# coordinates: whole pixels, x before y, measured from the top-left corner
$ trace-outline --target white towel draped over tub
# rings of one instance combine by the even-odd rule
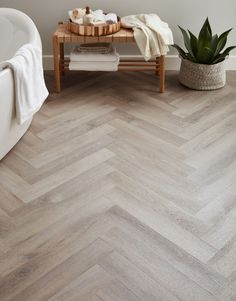
[[[121,20],[123,27],[128,28],[132,28],[134,31],[134,36],[137,44],[142,54],[147,61],[153,57],[156,56],[166,55],[169,50],[168,46],[174,44],[173,40],[173,36],[172,32],[167,23],[163,22],[156,14],[142,14],[138,15],[132,15],[124,17]]]
[[[15,87],[15,95],[16,115],[18,124],[22,124],[33,116],[41,107],[45,100],[49,94],[45,84],[43,72],[42,59],[42,51],[31,44],[25,44],[16,52],[13,58],[7,61],[1,63],[0,68],[4,68],[8,67],[12,69],[14,77]]]

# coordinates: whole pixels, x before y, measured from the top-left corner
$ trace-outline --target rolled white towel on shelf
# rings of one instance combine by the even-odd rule
[[[101,15],[104,14],[103,10],[99,9],[92,12],[92,13],[97,15]]]
[[[104,23],[106,22],[105,15],[102,10],[95,10],[97,11],[93,11],[92,14],[93,18],[94,18],[93,22],[104,22]]]
[[[106,15],[105,14],[105,18],[106,22],[110,23],[115,24],[118,22],[118,18],[116,14],[112,13],[110,13]]]
[[[95,10],[97,11],[93,11],[92,14],[94,18],[94,22],[116,23],[118,22],[118,18],[116,14],[115,13],[103,14],[105,13],[101,10]]]
[[[73,10],[69,10],[71,11],[68,11],[69,19],[70,17],[71,21],[77,24],[82,25],[83,23],[83,17],[77,18],[76,19],[73,15]]]

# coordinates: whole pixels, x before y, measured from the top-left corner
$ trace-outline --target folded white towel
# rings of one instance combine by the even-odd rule
[[[92,14],[93,18],[93,22],[104,22],[104,23],[106,22],[105,15],[102,10],[98,9],[100,10],[93,11]]]
[[[98,53],[88,53],[80,52],[80,50],[79,46],[76,46],[70,55],[70,60],[74,62],[117,62],[117,59],[119,59],[119,55],[114,47],[115,46],[110,46],[111,48],[110,52],[106,54]]]
[[[76,48],[79,53],[89,53],[96,54],[94,53],[101,54],[107,54],[112,52],[113,48],[112,44],[108,43],[91,43],[87,44],[80,44],[80,46]]]
[[[74,18],[73,14],[73,10],[69,10],[71,11],[68,11],[69,19],[70,17],[71,21],[77,24],[78,24],[82,25],[83,23],[83,17],[79,18]]]
[[[118,70],[119,59],[115,62],[74,62],[70,62],[69,66],[69,70],[88,71],[109,71],[114,72]]]
[[[43,72],[42,59],[42,51],[31,44],[24,44],[16,53],[13,58],[5,62],[1,63],[0,69],[8,67],[13,70],[15,86],[15,95],[16,115],[18,124],[22,124],[33,116],[41,107],[43,103],[48,96],[48,91],[45,84]]]

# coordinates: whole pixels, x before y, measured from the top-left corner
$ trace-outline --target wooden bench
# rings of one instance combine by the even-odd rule
[[[94,37],[84,36],[80,36],[72,33],[67,30],[67,23],[59,23],[58,27],[56,31],[53,35],[53,42],[54,64],[55,88],[57,93],[60,93],[61,89],[61,75],[64,75],[66,70],[69,70],[69,60],[65,59],[64,52],[64,45],[74,43],[96,43],[101,42],[126,44],[127,43],[135,43],[134,35],[132,30],[123,28],[118,32],[114,34],[106,36]],[[165,56],[161,56],[147,62],[142,60],[121,60],[119,66],[120,71],[124,70],[135,71],[152,71],[157,76],[159,76],[159,84],[161,94],[165,91]]]

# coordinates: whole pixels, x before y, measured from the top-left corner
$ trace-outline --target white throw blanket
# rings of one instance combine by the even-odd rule
[[[155,56],[166,55],[169,50],[168,45],[174,44],[172,32],[167,23],[163,22],[156,14],[142,14],[138,15],[132,15],[124,17],[121,20],[123,27],[128,28],[132,28],[134,31],[134,36],[137,44],[142,54],[146,60],[148,60]]]
[[[31,44],[24,44],[16,53],[13,58],[9,60],[2,63],[0,67],[4,68],[8,67],[12,69],[13,71],[15,86],[15,95],[16,115],[18,124],[22,124],[33,116],[41,107],[43,103],[48,96],[48,91],[45,84],[44,79],[42,61],[42,51]]]

